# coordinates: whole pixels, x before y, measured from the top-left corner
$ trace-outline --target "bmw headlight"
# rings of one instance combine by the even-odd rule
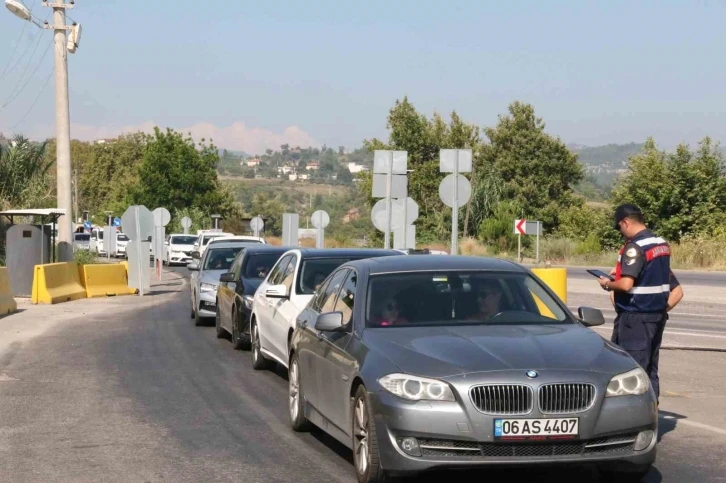
[[[251,310],[253,306],[254,297],[253,299],[253,297],[249,295],[245,295],[243,298],[244,302],[246,308]]]
[[[447,401],[455,401],[454,395],[449,385],[442,381],[414,376],[405,374],[390,374],[379,379],[379,383],[389,392],[399,397],[413,401],[424,400]]]
[[[216,292],[217,290],[217,285],[212,284],[208,283],[201,283],[200,286],[200,291],[203,292]]]
[[[607,387],[606,397],[611,397],[631,395],[639,395],[643,394],[649,390],[650,384],[649,378],[643,369],[639,367],[630,371],[613,377]]]

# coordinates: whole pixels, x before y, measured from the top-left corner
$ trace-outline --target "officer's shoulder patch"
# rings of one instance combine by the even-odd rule
[[[638,253],[637,249],[634,247],[630,247],[625,253],[626,256],[631,257],[635,257]]]
[[[634,264],[636,260],[635,258],[630,258],[626,261],[626,265],[629,265],[627,266]]]

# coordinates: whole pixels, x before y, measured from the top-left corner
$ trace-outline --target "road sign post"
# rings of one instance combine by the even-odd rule
[[[282,234],[282,245],[291,247],[299,245],[299,237],[298,233],[299,225],[299,214],[295,213],[283,213]]]
[[[330,219],[328,213],[322,210],[317,210],[312,214],[311,222],[314,228],[316,228],[316,248],[324,248],[324,229],[328,226]]]
[[[250,222],[250,227],[253,231],[255,237],[260,237],[261,232],[264,227],[264,222],[261,216],[257,215],[259,216],[254,217]]]
[[[407,198],[407,151],[374,150],[374,157],[372,198],[385,198],[386,220],[384,231],[384,248],[391,248],[391,228],[393,205],[393,198]]]
[[[514,221],[514,234],[518,235],[518,261],[521,262],[521,235],[526,235],[526,226],[527,222],[523,219],[519,219]]]
[[[125,233],[131,241],[127,247],[127,255],[129,260],[128,269],[128,283],[129,287],[138,289],[141,296],[150,288],[149,273],[149,251],[148,238],[153,235],[154,219],[152,214],[144,205],[135,205],[129,207],[122,216],[122,223]]]
[[[165,256],[165,227],[170,221],[171,217],[169,212],[166,208],[160,207],[155,209],[152,213],[154,224],[153,247],[155,268],[156,270],[158,279],[162,281],[163,275],[163,260]]]
[[[192,220],[188,217],[184,216],[181,220],[181,226],[183,227],[184,233],[184,234],[188,234],[189,230],[192,225]]]
[[[531,235],[536,235],[536,262],[539,262],[539,245],[540,237],[542,234],[542,221],[526,221],[525,228],[526,234]]]
[[[468,179],[458,173],[471,172],[472,168],[472,149],[440,149],[440,172],[447,172],[452,173],[442,180],[439,189],[440,199],[452,209],[451,255],[458,255],[458,209],[469,201],[471,194],[471,185]]]

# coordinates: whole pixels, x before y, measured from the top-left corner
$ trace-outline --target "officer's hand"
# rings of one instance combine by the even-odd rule
[[[615,276],[616,272],[616,268],[612,268],[610,272],[609,273],[610,276]]]
[[[607,290],[605,286],[606,283],[610,281],[608,278],[604,277],[600,277],[599,276],[598,281],[603,289],[603,290]]]

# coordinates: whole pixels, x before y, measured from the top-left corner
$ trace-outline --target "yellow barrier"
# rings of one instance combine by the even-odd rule
[[[81,283],[80,279],[78,266],[76,262],[65,262],[61,263],[38,265],[35,266],[32,294],[32,302],[35,304],[55,304],[79,299],[86,298],[86,291]]]
[[[534,268],[530,270],[538,277],[567,305],[567,270],[564,268]]]
[[[9,278],[8,269],[5,267],[0,267],[0,316],[9,314],[15,312],[17,309],[17,304],[12,294]]]
[[[128,277],[126,267],[122,264],[92,264],[84,265],[79,268],[81,275],[81,282],[85,289],[87,298],[110,296],[129,295],[134,294],[136,290],[128,287]]]

